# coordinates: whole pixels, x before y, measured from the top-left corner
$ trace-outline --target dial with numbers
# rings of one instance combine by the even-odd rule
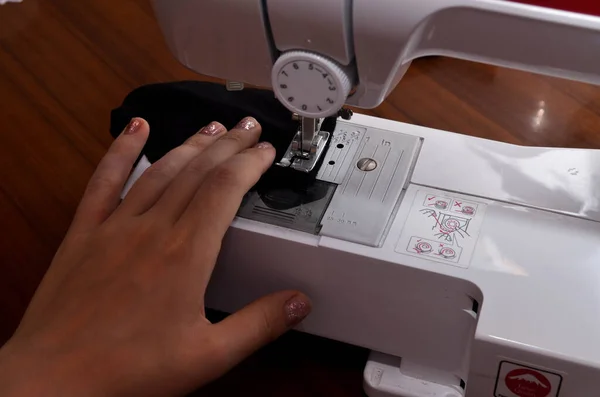
[[[274,66],[272,74],[273,89],[280,102],[290,110],[304,117],[317,118],[322,118],[335,115],[344,105],[351,90],[352,84],[349,75],[343,67],[323,56],[305,51],[291,51],[281,55]]]

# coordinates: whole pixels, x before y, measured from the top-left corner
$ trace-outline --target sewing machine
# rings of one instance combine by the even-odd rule
[[[298,330],[372,349],[364,374],[364,386],[368,396],[517,397],[589,396],[600,386],[600,151],[522,147],[355,114],[339,119],[333,133],[320,131],[322,119],[338,115],[345,104],[367,109],[378,106],[398,83],[415,58],[432,55],[449,56],[591,83],[600,84],[600,17],[500,0],[192,0],[182,1],[154,0],[155,12],[173,56],[194,71],[229,80],[229,89],[242,89],[244,83],[270,88],[298,121],[298,132],[277,165],[303,173],[315,172],[322,195],[290,209],[276,209],[256,194],[248,197],[232,225],[206,296],[208,307],[231,312],[269,292],[289,288],[301,289],[314,300],[314,311]],[[129,181],[130,186],[150,164],[142,159]],[[564,1],[573,10],[586,5]]]

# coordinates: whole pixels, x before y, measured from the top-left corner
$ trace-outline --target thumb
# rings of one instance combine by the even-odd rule
[[[295,291],[283,291],[268,295],[257,300],[231,316],[212,326],[212,339],[219,347],[219,367],[217,371],[223,373],[228,371],[259,349],[277,338],[300,323],[310,312],[312,308],[310,299],[302,293]]]

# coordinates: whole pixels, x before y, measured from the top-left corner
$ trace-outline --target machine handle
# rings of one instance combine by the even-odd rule
[[[409,44],[406,58],[410,60],[424,56],[439,55],[463,59],[595,84],[600,84],[600,18],[586,15],[536,6],[525,5],[508,1],[486,0],[472,0],[465,3],[464,7],[454,7],[438,11],[433,18],[428,19],[413,38],[414,42]]]
[[[445,56],[600,85],[600,17],[504,0],[354,0],[355,38],[359,84],[355,96],[349,98],[348,104],[369,108],[378,106],[395,87],[403,76],[412,60],[428,56]],[[522,0],[528,2],[542,0]]]

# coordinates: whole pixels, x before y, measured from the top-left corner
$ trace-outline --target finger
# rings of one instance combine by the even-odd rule
[[[212,122],[199,130],[196,134],[189,138],[180,146],[174,149],[168,153],[146,170],[143,174],[136,182],[120,206],[118,211],[122,211],[134,215],[140,215],[146,211],[154,205],[178,174],[195,158],[227,132],[227,129],[221,124],[217,122]]]
[[[261,130],[260,124],[254,118],[245,118],[233,129],[224,135],[210,147],[205,150],[202,155],[195,158],[182,170],[151,210],[163,216],[169,216],[175,222],[191,201],[207,174],[214,168],[238,153],[256,144],[260,136]]]
[[[271,166],[275,156],[275,149],[268,143],[261,143],[234,156],[211,171],[197,190],[196,194],[176,224],[182,233],[191,236],[192,240],[191,244],[195,247],[203,247],[204,261],[198,263],[213,263],[217,256],[221,241],[234,218],[241,204],[242,199],[249,189],[257,183],[264,172]],[[196,277],[199,282],[207,283],[212,273],[212,266],[203,265]]]
[[[114,141],[106,154],[101,160],[88,184],[75,216],[72,227],[81,231],[97,226],[106,220],[120,203],[120,194],[128,178],[134,164],[141,152],[147,140],[149,132],[148,123],[143,119],[134,117],[123,131]]]
[[[308,316],[312,308],[311,300],[303,294],[295,291],[282,291],[263,297],[222,321],[210,327],[210,335],[211,345],[216,347],[216,353],[214,359],[214,376],[219,376],[227,372],[262,347],[276,339],[289,330],[295,327]]]

